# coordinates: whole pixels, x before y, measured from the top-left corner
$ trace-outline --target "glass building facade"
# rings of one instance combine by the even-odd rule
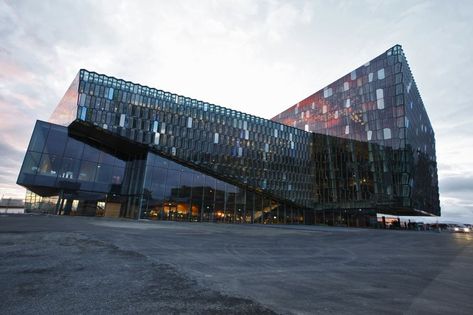
[[[314,146],[316,160],[315,181],[317,204],[318,209],[370,207],[385,213],[399,214],[418,213],[440,215],[437,170],[434,133],[423,103],[401,46],[396,45],[384,53],[274,117],[273,120],[314,133],[316,138]]]
[[[27,204],[31,211],[42,208],[57,214],[114,216],[168,220],[245,223],[318,223],[356,225],[369,225],[367,219],[378,212],[404,214],[439,213],[434,134],[401,48],[395,46],[382,55],[273,118],[268,120],[215,105],[84,70],[80,71],[55,110],[48,122],[37,121],[17,182],[28,189]]]

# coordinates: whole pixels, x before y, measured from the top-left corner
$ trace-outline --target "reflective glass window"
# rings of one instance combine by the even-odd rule
[[[113,165],[115,164],[115,157],[112,155],[103,151],[100,153],[99,162],[100,164],[104,164]]]
[[[38,174],[49,176],[56,177],[60,171],[61,165],[61,158],[55,155],[46,154],[42,154],[41,160]]]
[[[112,171],[111,182],[111,183],[115,185],[119,185],[122,184],[124,176],[125,170],[125,168],[115,166]]]
[[[225,218],[225,183],[219,180],[216,180],[215,202],[215,221],[221,221],[223,222]]]
[[[64,152],[64,156],[69,157],[77,158],[81,158],[82,156],[83,151],[84,147],[84,143],[81,142],[71,137],[69,137],[67,141],[66,147]]]
[[[82,159],[85,160],[92,162],[98,162],[101,152],[97,149],[89,145],[85,145],[83,153]]]
[[[82,161],[81,164],[78,177],[78,180],[82,181],[86,181],[93,182],[95,176],[97,165],[97,163],[95,163],[87,161]]]
[[[63,158],[61,169],[59,176],[60,178],[67,179],[75,180],[77,179],[80,167],[80,160],[75,159],[66,157],[67,158]]]
[[[237,190],[235,186],[228,184],[226,184],[226,199],[225,218],[226,222],[235,222],[235,202],[236,192]]]
[[[97,167],[96,175],[96,179],[95,181],[99,183],[103,183],[110,184],[113,172],[113,166],[105,164],[98,164]]]
[[[66,127],[52,125],[51,126],[45,146],[44,153],[62,155],[64,151],[66,144],[68,136]]]
[[[212,221],[214,220],[215,192],[216,181],[213,177],[205,175],[205,181],[203,201],[203,217],[204,221]]]
[[[37,122],[32,135],[28,149],[29,151],[42,152],[44,148],[48,134],[50,125],[39,122]]]
[[[181,172],[180,171],[172,170],[168,170],[166,178],[166,187],[165,194],[164,198],[170,200],[177,200],[179,195],[180,180],[180,176]]]
[[[245,210],[244,221],[247,223],[253,223],[254,213],[254,193],[250,191],[247,191],[246,194],[246,205]]]
[[[22,166],[21,173],[30,174],[36,174],[38,170],[41,157],[41,154],[36,152],[27,152]]]
[[[192,196],[192,204],[191,209],[192,221],[199,221],[201,220],[201,216],[203,197],[203,189],[205,185],[205,177],[204,175],[200,173],[196,173],[193,177]]]

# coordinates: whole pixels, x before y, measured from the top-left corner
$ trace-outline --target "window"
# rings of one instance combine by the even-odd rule
[[[377,102],[377,108],[380,109],[384,109],[384,99],[378,99]]]
[[[356,70],[352,71],[350,75],[351,79],[351,80],[355,80],[356,78]]]
[[[158,129],[158,121],[154,121],[153,124],[152,131],[156,133]]]
[[[65,158],[64,157],[59,176],[62,178],[71,179],[77,179],[77,177],[81,163],[81,162],[82,161],[71,158]]]
[[[79,119],[85,121],[86,119],[87,112],[87,108],[83,107],[79,107]]]
[[[383,89],[377,89],[376,92],[377,104],[377,108],[380,109],[384,109],[384,94]]]
[[[382,69],[378,70],[377,75],[378,73],[378,79],[380,80],[385,78],[385,72],[383,67]]]
[[[324,98],[328,98],[328,97],[332,96],[333,92],[332,94],[332,88],[325,88],[324,91]]]
[[[63,154],[68,136],[67,135],[67,130],[66,130],[62,127],[52,125],[51,127],[45,144],[44,151],[46,153],[61,155]]]
[[[28,150],[39,152],[42,152],[47,138],[50,126],[38,122],[34,130],[30,143]]]
[[[113,99],[113,95],[114,89],[112,88],[110,88],[108,92],[108,99],[111,100]]]
[[[35,174],[38,170],[39,163],[41,157],[39,153],[33,152],[27,152],[27,153],[24,160],[23,167],[20,173],[21,177],[25,174]]]
[[[377,99],[380,99],[384,97],[383,89],[377,89],[376,92]]]
[[[391,129],[389,128],[384,128],[383,131],[384,139],[386,140],[391,139]]]
[[[409,93],[411,89],[412,83],[412,81],[409,81],[407,88],[407,93]]]
[[[81,181],[93,181],[95,177],[95,173],[97,168],[97,164],[92,162],[82,161],[80,168],[78,179]]]
[[[347,91],[349,88],[349,83],[348,82],[344,82],[344,86],[342,87],[344,87],[344,91]]]

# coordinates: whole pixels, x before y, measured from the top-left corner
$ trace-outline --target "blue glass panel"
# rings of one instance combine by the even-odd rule
[[[100,154],[99,161],[100,164],[104,164],[113,165],[115,164],[115,160],[116,158],[112,155],[108,153],[102,151]]]
[[[44,153],[62,155],[64,151],[66,144],[68,138],[67,129],[61,126],[51,125],[51,126],[45,146]]]
[[[61,179],[76,180],[78,176],[80,167],[80,160],[66,157],[67,158],[63,158],[61,169],[59,176]]]
[[[86,119],[87,112],[87,108],[85,107],[79,107],[79,119],[85,121]]]
[[[24,185],[32,185],[34,182],[34,178],[39,168],[40,158],[41,160],[41,154],[36,152],[27,152],[18,178],[18,183]]]
[[[94,180],[97,167],[97,163],[95,163],[87,161],[82,161],[81,164],[78,179],[80,181],[89,182],[93,182]]]
[[[168,170],[166,180],[166,184],[165,199],[171,200],[175,200],[178,198],[179,194],[180,180],[180,176],[181,172],[180,171],[172,170]]]
[[[123,167],[119,167],[115,166],[113,169],[111,179],[111,183],[114,185],[121,185],[123,181],[125,170],[125,168]]]
[[[64,156],[69,157],[74,157],[72,158],[80,159],[82,156],[83,151],[84,147],[84,143],[81,142],[73,138],[69,137],[67,141],[66,148],[64,152]]]
[[[61,169],[62,159],[59,157],[55,155],[46,154],[42,154],[41,160],[38,171],[38,174],[45,176],[53,177],[56,178]]]
[[[34,129],[30,143],[28,149],[29,151],[42,152],[44,148],[50,127],[50,124],[48,124],[38,121]]]
[[[109,88],[108,99],[111,100],[113,99],[113,95],[114,89],[113,88]]]
[[[97,172],[95,181],[99,183],[105,183],[110,184],[111,182],[113,171],[113,166],[105,164],[98,164],[97,167]]]
[[[82,159],[85,160],[93,162],[98,162],[101,152],[101,151],[91,146],[86,144],[84,148]]]

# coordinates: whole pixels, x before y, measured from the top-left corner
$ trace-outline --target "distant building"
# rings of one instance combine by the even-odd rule
[[[0,213],[23,213],[24,211],[24,200],[22,199],[8,198],[3,198],[3,196],[1,200],[0,198]]]
[[[376,222],[376,212],[398,215],[440,215],[434,133],[401,47],[397,45],[381,55],[269,120],[215,105],[84,70],[80,71],[48,122],[37,121],[17,182],[28,189],[26,200],[27,210],[76,215],[97,215],[174,220],[249,223],[317,223],[362,226]]]

